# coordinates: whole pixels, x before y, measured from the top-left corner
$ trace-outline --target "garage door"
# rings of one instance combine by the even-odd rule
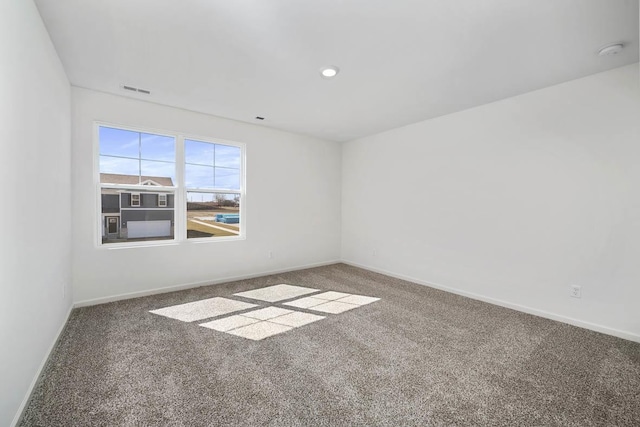
[[[128,238],[137,238],[158,237],[171,236],[171,220],[158,220],[154,221],[127,221],[128,234]]]

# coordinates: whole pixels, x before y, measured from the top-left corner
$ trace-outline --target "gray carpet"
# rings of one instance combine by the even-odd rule
[[[22,421],[23,426],[389,426],[437,425],[544,426],[640,426],[640,344],[469,299],[341,264],[112,303],[74,310],[33,394]],[[284,283],[379,297],[379,301],[257,342],[149,313],[153,309],[277,284]]]

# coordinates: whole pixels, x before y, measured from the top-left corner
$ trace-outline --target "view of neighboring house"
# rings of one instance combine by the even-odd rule
[[[127,240],[172,237],[174,233],[174,207],[175,199],[174,194],[163,192],[154,192],[152,188],[144,191],[134,191],[126,189],[106,189],[102,189],[101,200],[102,226],[102,239],[104,243]],[[115,184],[155,186],[174,186],[171,177],[164,177],[112,174],[100,174],[100,184]]]

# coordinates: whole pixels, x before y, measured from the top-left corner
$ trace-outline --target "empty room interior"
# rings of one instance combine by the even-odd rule
[[[640,426],[640,135],[639,0],[345,0],[300,1],[288,0],[0,0],[0,116],[3,195],[0,276],[0,426]]]

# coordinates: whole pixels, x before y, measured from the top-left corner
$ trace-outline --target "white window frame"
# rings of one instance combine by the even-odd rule
[[[246,240],[246,145],[239,142],[223,139],[170,131],[111,123],[102,121],[94,121],[93,156],[94,184],[96,197],[94,218],[96,222],[95,235],[96,247],[104,249],[116,249],[132,247],[143,247],[211,243],[242,240]],[[145,133],[175,138],[176,148],[175,152],[176,182],[174,186],[129,185],[125,184],[101,184],[99,160],[100,156],[99,145],[99,127],[106,127],[128,131]],[[174,195],[174,234],[173,239],[156,240],[135,242],[102,243],[102,216],[101,195],[102,189],[114,189],[122,191],[145,193],[153,192]],[[232,146],[240,149],[240,189],[236,190],[220,188],[206,189],[185,187],[185,160],[184,143],[186,139],[213,144]],[[239,195],[240,212],[239,235],[233,236],[187,238],[187,191],[217,194],[235,194]]]
[[[140,207],[141,205],[141,193],[137,192],[131,192],[130,195],[130,206],[133,207]],[[134,203],[134,196],[136,197],[137,203]]]
[[[158,196],[158,207],[167,207],[167,194],[165,193],[159,193]]]

